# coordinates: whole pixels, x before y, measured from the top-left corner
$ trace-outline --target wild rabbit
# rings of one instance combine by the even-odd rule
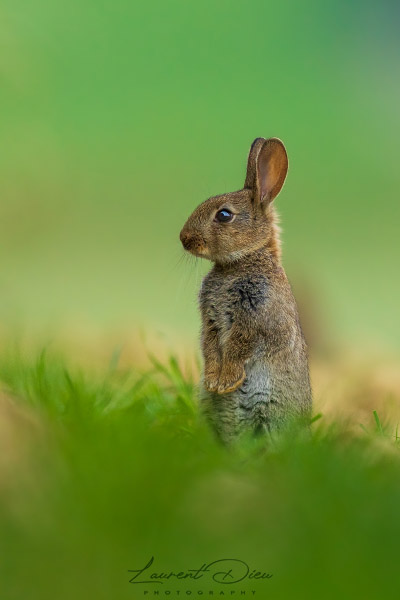
[[[202,334],[201,339],[204,367],[201,402],[204,410],[219,436],[225,442],[229,442],[244,430],[257,432],[278,430],[294,419],[308,420],[312,404],[306,343],[300,325],[296,303],[282,265],[277,217],[273,202],[283,186],[288,168],[288,160],[284,144],[277,138],[258,138],[253,143],[249,153],[245,183],[242,190],[212,197],[203,202],[190,216],[179,235],[185,249],[194,255],[211,260],[215,264],[203,280],[199,297],[202,320]]]

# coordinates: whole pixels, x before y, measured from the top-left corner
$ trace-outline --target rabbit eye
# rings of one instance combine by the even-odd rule
[[[227,223],[232,221],[234,217],[233,213],[226,209],[222,209],[216,213],[215,220],[222,223]]]

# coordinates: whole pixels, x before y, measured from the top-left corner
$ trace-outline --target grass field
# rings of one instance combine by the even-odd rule
[[[400,442],[395,419],[384,422],[390,411],[390,401],[381,403],[388,390],[376,391],[371,382],[366,412],[347,413],[328,409],[311,425],[311,436],[288,435],[266,440],[245,439],[229,450],[218,445],[198,415],[194,378],[182,372],[175,358],[163,363],[154,360],[151,368],[138,372],[123,368],[118,352],[112,353],[108,365],[81,368],[47,351],[37,353],[10,351],[0,359],[1,398],[0,463],[1,599],[33,599],[128,598],[180,596],[244,597],[241,592],[261,598],[390,598],[396,594],[395,574],[400,535],[398,512],[400,504]],[[213,582],[207,574],[198,580],[169,580],[161,584],[129,584],[133,571],[145,567],[153,555],[153,572],[187,571],[221,559],[240,559],[252,568],[273,575],[267,580],[246,580],[228,585]],[[341,405],[360,403],[349,384]],[[321,368],[315,376],[319,392],[324,390],[325,376]],[[324,404],[317,400],[316,411]]]

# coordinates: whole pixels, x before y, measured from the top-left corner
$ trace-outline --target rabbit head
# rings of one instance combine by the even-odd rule
[[[272,202],[281,190],[287,174],[288,160],[285,148],[282,142],[276,138],[257,138],[251,146],[248,158],[246,179],[242,190],[211,197],[198,206],[186,222],[180,234],[180,239],[185,249],[196,256],[206,258],[217,263],[235,262],[244,256],[262,247],[267,247],[276,258],[280,257],[279,234],[276,215]]]

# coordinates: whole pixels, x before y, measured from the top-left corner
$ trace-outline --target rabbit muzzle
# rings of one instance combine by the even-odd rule
[[[190,252],[195,255],[200,256],[204,256],[207,252],[205,239],[201,235],[193,233],[182,231],[180,234],[180,239],[184,249]]]

